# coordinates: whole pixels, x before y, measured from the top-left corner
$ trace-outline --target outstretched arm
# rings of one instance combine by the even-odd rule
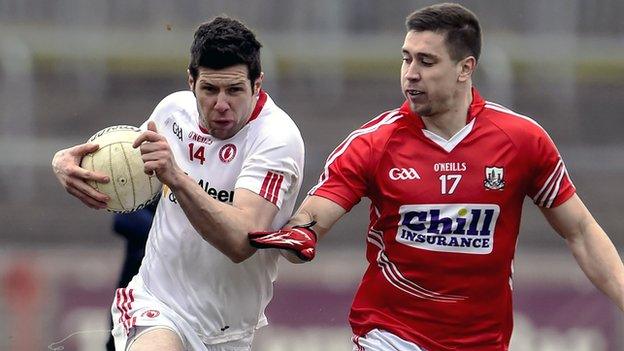
[[[578,196],[576,194],[560,206],[553,208],[541,208],[543,213],[551,225],[566,241],[580,267],[596,287],[612,299],[623,312],[624,310],[624,267],[616,249],[610,239],[596,221]]]
[[[314,259],[317,240],[324,236],[331,228],[346,212],[346,210],[332,201],[323,197],[317,196],[309,196],[304,201],[295,214],[288,223],[282,230],[270,232],[257,232],[249,233],[249,240],[252,246],[259,248],[275,248],[282,249],[282,255],[287,258],[290,262],[300,263]]]
[[[144,164],[144,169],[147,174],[154,172],[161,182],[172,190],[178,202],[192,225],[204,239],[236,263],[244,261],[256,251],[250,245],[247,239],[247,233],[256,230],[268,230],[278,210],[276,206],[259,195],[249,190],[241,188],[235,190],[234,199],[232,206],[219,202],[206,193],[201,187],[178,166],[166,138],[158,132],[154,121],[149,121],[147,130],[136,139],[133,146],[140,148]]]
[[[346,213],[345,209],[334,202],[326,198],[318,196],[308,196],[302,203],[294,216],[289,221],[285,227],[290,227],[307,224],[307,223],[316,222],[313,228],[319,238],[323,237],[340,218]]]

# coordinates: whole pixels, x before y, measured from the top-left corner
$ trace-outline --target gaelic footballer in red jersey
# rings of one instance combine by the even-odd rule
[[[440,4],[413,12],[407,19],[407,32],[402,51],[401,81],[406,101],[401,107],[381,114],[352,133],[330,154],[319,181],[287,226],[317,221],[313,228],[320,238],[347,212],[365,196],[371,201],[366,254],[369,264],[353,302],[349,319],[354,335],[353,341],[357,350],[384,350],[383,344],[403,345],[401,349],[446,351],[455,350],[495,351],[508,350],[512,329],[512,266],[524,199],[528,196],[538,205],[555,230],[566,240],[581,267],[595,285],[624,309],[624,269],[615,248],[578,197],[560,155],[548,134],[534,121],[497,104],[484,100],[473,86],[471,77],[477,65],[481,43],[480,27],[476,15],[458,4]],[[297,252],[309,248],[309,243],[299,244],[283,235],[279,245],[267,245]],[[252,244],[260,242],[264,236],[251,236]]]

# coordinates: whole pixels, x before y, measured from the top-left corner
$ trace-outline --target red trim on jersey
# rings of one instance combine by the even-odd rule
[[[284,176],[280,174],[268,171],[263,182],[259,195],[261,196],[271,203],[276,204],[279,198],[279,194],[281,186]]]
[[[571,197],[575,193],[574,191],[560,192],[560,189],[564,178],[569,178],[566,167],[561,158],[539,192],[533,198],[536,205],[547,208],[555,207],[561,204]],[[565,179],[570,183],[569,179]]]
[[[205,134],[209,134],[209,131],[205,128],[199,123],[198,122],[198,126],[201,132]]]
[[[393,112],[397,112],[394,110],[383,113],[377,117],[372,120],[368,122],[358,129],[354,131],[344,140],[336,147],[328,157],[328,160],[333,159],[337,153],[342,153],[355,137],[377,129],[379,127],[378,124],[382,125],[386,117]],[[372,127],[372,130],[369,129]]]
[[[374,132],[384,125],[392,124],[398,119],[402,118],[404,115],[397,110],[393,110],[381,114],[361,127],[361,128],[354,131],[329,155],[325,165],[323,173],[319,176],[319,182],[307,193],[310,195],[316,195],[328,198],[330,200],[338,204],[346,210],[349,211],[355,203],[351,202],[352,199],[342,198],[337,198],[338,195],[331,192],[327,192],[321,189],[322,185],[327,181],[330,176],[330,167],[335,160],[346,151],[353,140],[363,135]]]
[[[258,100],[252,113],[251,116],[247,122],[248,123],[256,119],[259,115],[265,104],[267,100],[267,94],[262,90],[260,90]]]
[[[136,321],[136,317],[130,317],[129,312],[132,308],[132,303],[134,300],[133,289],[128,290],[124,288],[121,288],[116,290],[116,306],[118,310],[122,315],[119,320],[120,323],[123,324],[126,334],[128,334],[130,329],[135,325]]]
[[[268,95],[262,90],[260,90],[257,102],[252,112],[250,117],[246,123],[246,124],[256,119],[259,115],[265,104],[267,100]],[[198,122],[198,126],[201,132],[205,134],[209,134],[209,131],[205,128],[199,123]]]
[[[534,203],[541,207],[550,208],[559,206],[568,200],[576,191],[575,187],[570,178],[564,163],[557,151],[557,163],[552,171],[544,182],[541,188],[535,195],[531,195]],[[554,146],[554,142],[540,124],[531,118],[517,113],[502,105],[487,101],[484,108],[490,109],[502,114],[514,116],[530,122],[538,128]]]
[[[356,335],[355,335],[353,336],[352,337],[352,342],[355,344],[357,351],[365,351],[364,347],[362,347],[359,343],[360,336]]]
[[[470,123],[483,109],[486,103],[479,93],[478,90],[474,88],[471,88],[472,96],[472,101],[469,107],[466,119],[466,124]],[[400,108],[401,112],[407,115],[416,117],[414,119],[420,129],[424,129],[425,127],[422,117],[411,111],[408,100],[406,100]]]
[[[261,188],[260,193],[259,195],[265,198],[265,199],[268,197],[266,197],[268,186],[271,180],[272,180],[273,174],[272,172],[267,172],[267,175],[266,175]]]
[[[383,241],[383,232],[372,229],[370,229],[368,234],[367,241],[379,248],[376,258],[377,264],[381,269],[383,275],[388,282],[397,288],[417,298],[426,299],[436,302],[445,302],[450,303],[464,300],[468,297],[463,296],[444,294],[427,289],[412,281],[405,277],[399,269],[388,257],[385,250],[385,245]]]

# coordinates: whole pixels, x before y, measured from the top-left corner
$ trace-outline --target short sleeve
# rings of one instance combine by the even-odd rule
[[[371,144],[365,136],[360,136],[352,139],[348,138],[333,151],[328,158],[318,184],[310,190],[309,195],[314,195],[324,197],[336,203],[348,211],[359,202],[361,198],[365,196],[367,191],[368,175],[374,171],[371,167],[373,157]]]
[[[570,198],[575,192],[575,188],[569,176],[563,160],[554,143],[545,131],[540,128],[538,132],[537,137],[533,142],[532,149],[529,154],[532,159],[534,173],[530,180],[528,194],[533,200],[535,204],[541,207],[549,208],[558,206]]]
[[[140,127],[141,130],[147,130],[147,125],[149,121],[154,121],[158,130],[160,131],[165,128],[172,115],[181,111],[184,110],[184,106],[188,106],[195,107],[194,96],[191,91],[179,91],[171,94],[162,99],[157,105],[149,117]]]
[[[292,132],[290,134],[268,137],[257,144],[245,159],[241,172],[235,184],[235,188],[245,188],[259,195],[280,208],[285,198],[291,196],[296,196],[300,186],[303,173],[304,152],[303,141],[298,133]]]

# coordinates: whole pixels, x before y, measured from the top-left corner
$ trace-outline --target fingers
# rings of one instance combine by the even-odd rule
[[[140,149],[144,166],[144,172],[151,176],[160,173],[159,170],[164,170],[171,161],[172,156],[168,148],[168,144],[164,143],[156,142],[158,143],[145,143],[140,146]]]
[[[297,261],[288,256],[296,255],[302,261],[311,261],[315,255],[316,236],[313,237],[314,231],[305,227],[296,227],[291,229],[287,229],[271,232],[256,232],[248,233],[248,239],[251,246],[257,248],[277,248],[282,250],[283,254],[290,251],[291,255],[285,256],[289,261],[293,262]]]
[[[94,181],[100,183],[107,183],[110,181],[110,177],[105,174],[98,172],[91,171],[80,167],[74,167],[67,170],[67,175],[78,178],[88,181]]]
[[[99,201],[74,188],[67,188],[67,192],[79,199],[82,202],[87,206],[94,209],[105,209],[107,206],[106,202]]]
[[[133,148],[137,148],[143,144],[147,142],[154,143],[152,142],[157,142],[164,139],[164,137],[157,133],[149,130],[145,131],[138,136],[135,140],[132,145]]]
[[[147,129],[149,130],[157,133],[158,132],[157,129],[156,125],[154,121],[149,121],[147,127],[148,127]]]
[[[155,142],[149,142],[141,144],[139,148],[141,153],[145,161],[145,155],[156,154],[158,155],[150,155],[153,157],[163,156],[164,152],[165,154],[169,148],[168,144],[164,141],[159,141]]]
[[[98,144],[90,143],[84,143],[86,144],[81,144],[73,147],[69,149],[69,154],[73,156],[83,157],[85,155],[96,151],[100,148]]]
[[[105,204],[111,198],[107,195],[98,191],[82,180],[74,178],[68,178],[66,187],[68,192],[72,194],[77,193],[81,194],[85,196],[93,199],[97,202],[101,202]],[[69,191],[72,190],[73,192]]]
[[[107,183],[110,181],[110,177],[104,173],[96,172],[82,168],[78,164],[65,162],[61,164],[61,169],[65,176],[68,177],[68,183],[71,178],[76,178],[85,181],[94,181],[100,183]]]
[[[165,167],[165,162],[162,160],[157,159],[151,160],[146,161],[144,157],[144,173],[150,176],[153,176],[159,174]],[[149,154],[152,155],[154,154]]]
[[[156,175],[162,183],[167,184],[175,179],[180,171],[178,168],[166,137],[158,133],[156,125],[153,121],[149,121],[147,125],[147,130],[142,133],[133,143],[133,148],[139,148],[141,153],[144,166],[144,173],[152,176]]]
[[[308,262],[312,260],[315,256],[315,248],[308,248],[296,253],[297,255],[301,260]]]
[[[156,125],[153,121],[148,121],[148,129],[144,132],[133,142],[132,147],[136,148],[146,142],[156,142],[164,139],[163,135],[158,134],[157,130]]]
[[[91,171],[80,167],[80,160],[87,154],[97,150],[100,147],[96,144],[83,144],[62,150],[56,153],[52,161],[53,171],[61,183],[65,185],[67,183],[72,179],[90,180],[102,183],[106,183],[110,181],[109,177],[105,174]]]

